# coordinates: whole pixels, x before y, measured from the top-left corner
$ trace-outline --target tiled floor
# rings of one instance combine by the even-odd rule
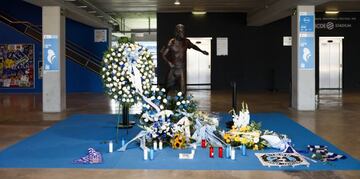
[[[302,125],[312,131],[329,141],[356,158],[360,159],[360,92],[343,92],[343,94],[320,94],[319,99],[318,111],[312,112],[299,112],[289,108],[289,95],[286,93],[274,93],[263,91],[261,92],[239,92],[238,99],[238,104],[245,100],[248,104],[251,112],[282,112]],[[83,93],[79,94],[68,94],[67,99],[67,111],[56,114],[46,114],[41,112],[42,106],[42,101],[41,94],[0,94],[0,150],[48,127],[55,122],[73,114],[96,114],[117,113],[117,105],[102,94],[92,94]],[[0,179],[15,178],[31,178],[35,179],[50,178],[54,179],[61,178],[74,178],[78,179],[87,178],[167,178],[205,178],[209,179],[214,178],[360,178],[360,171],[334,171],[312,172],[276,172],[254,171],[196,171],[144,170],[100,170],[78,169],[0,169]],[[190,92],[199,103],[199,109],[206,111],[216,111],[227,112],[231,107],[231,91],[219,91],[199,90]]]

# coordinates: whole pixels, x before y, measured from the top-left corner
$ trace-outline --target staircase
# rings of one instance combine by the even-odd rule
[[[101,65],[101,60],[90,52],[84,49],[72,42],[68,40],[66,40],[66,59],[69,59],[100,75]],[[14,18],[9,16],[2,12],[0,12],[0,22],[1,22],[13,28],[19,32],[24,34],[41,43],[42,43],[42,31],[40,27],[34,25],[29,22],[25,21],[20,21]]]

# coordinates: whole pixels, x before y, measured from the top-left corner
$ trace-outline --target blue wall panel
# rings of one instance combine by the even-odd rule
[[[100,77],[95,73],[68,59],[66,62],[66,66],[67,92],[102,92],[103,90],[102,83]],[[35,84],[35,88],[29,89],[12,89],[0,88],[0,92],[9,93],[35,93],[42,92],[42,80],[38,80],[38,61],[42,59],[42,44],[0,22],[0,44],[23,43],[30,43],[35,44]],[[94,28],[67,18],[66,21],[66,38],[96,56],[101,60],[103,53],[108,47],[108,43],[94,43]],[[38,7],[19,0],[6,0],[4,1],[0,1],[0,11],[19,20],[28,21],[35,25],[41,25],[42,21],[42,9]]]

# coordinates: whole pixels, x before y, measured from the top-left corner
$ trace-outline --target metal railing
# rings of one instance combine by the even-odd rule
[[[98,74],[100,73],[101,67],[101,59],[94,55],[89,51],[81,47],[75,43],[68,40],[66,40],[66,57],[73,61],[77,63]],[[41,43],[42,43],[42,29],[37,26],[27,21],[19,21],[16,19],[8,16],[1,12],[0,13],[0,22],[2,22],[7,25],[13,28],[19,32],[24,34]]]

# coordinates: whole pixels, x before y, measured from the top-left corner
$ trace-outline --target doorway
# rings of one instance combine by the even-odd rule
[[[342,45],[343,37],[319,37],[319,90],[342,90],[342,67],[343,61],[342,57],[343,50]]]
[[[343,37],[319,37],[319,94],[318,98],[319,108],[337,107],[342,105],[342,78],[343,50],[342,45]]]
[[[190,41],[201,49],[206,51],[210,54],[209,55],[205,55],[193,49],[191,49],[187,50],[187,89],[211,89],[211,39],[213,38],[208,37],[206,38],[188,38]]]

